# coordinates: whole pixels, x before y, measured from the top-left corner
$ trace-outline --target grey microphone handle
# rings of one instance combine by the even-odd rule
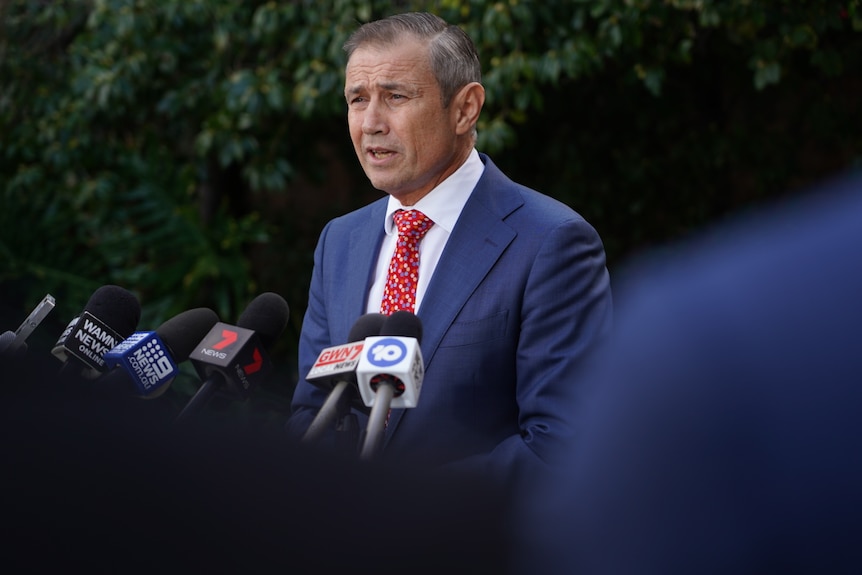
[[[363,444],[360,455],[360,459],[371,459],[379,452],[383,442],[386,421],[395,391],[394,386],[390,383],[386,382],[382,382],[378,387],[375,394],[375,400],[370,413]]]
[[[335,385],[321,408],[318,412],[305,433],[302,438],[302,442],[311,442],[316,440],[322,436],[324,432],[334,424],[336,418],[341,410],[340,407],[341,398],[349,384],[347,380],[342,380]]]

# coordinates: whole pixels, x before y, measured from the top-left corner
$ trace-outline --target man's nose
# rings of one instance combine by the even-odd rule
[[[379,99],[372,98],[369,102],[363,113],[362,129],[364,133],[368,134],[385,133],[387,129],[386,117],[384,105]]]

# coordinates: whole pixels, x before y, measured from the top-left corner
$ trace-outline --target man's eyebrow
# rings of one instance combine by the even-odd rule
[[[411,93],[418,93],[420,90],[415,86],[409,84],[394,82],[384,82],[377,84],[377,88],[387,91],[391,91]],[[357,84],[346,88],[345,93],[347,95],[357,94],[367,88],[365,84]]]
[[[387,91],[399,91],[406,92],[415,90],[409,85],[403,83],[391,82],[386,82],[379,84],[380,88]]]
[[[397,92],[414,97],[423,93],[422,85],[411,83],[385,82],[380,84],[380,88],[386,91],[393,92]]]

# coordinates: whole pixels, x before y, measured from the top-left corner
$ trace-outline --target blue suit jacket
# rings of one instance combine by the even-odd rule
[[[594,228],[568,206],[511,181],[482,153],[485,170],[452,232],[417,314],[424,325],[421,345],[426,371],[417,408],[393,411],[386,433],[384,453],[388,456],[435,465],[452,462],[503,476],[527,463],[552,460],[557,438],[566,434],[578,385],[577,366],[609,330],[612,313],[610,285],[602,243]],[[304,376],[323,348],[344,343],[355,320],[365,313],[367,296],[382,239],[387,198],[328,222],[319,239],[299,350],[299,373]],[[295,390],[288,430],[298,436],[304,432],[326,395],[303,379]]]

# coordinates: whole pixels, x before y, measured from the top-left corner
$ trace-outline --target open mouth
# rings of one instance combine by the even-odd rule
[[[377,159],[382,159],[390,156],[394,153],[393,152],[387,151],[375,150],[371,150],[370,152],[373,157]]]

